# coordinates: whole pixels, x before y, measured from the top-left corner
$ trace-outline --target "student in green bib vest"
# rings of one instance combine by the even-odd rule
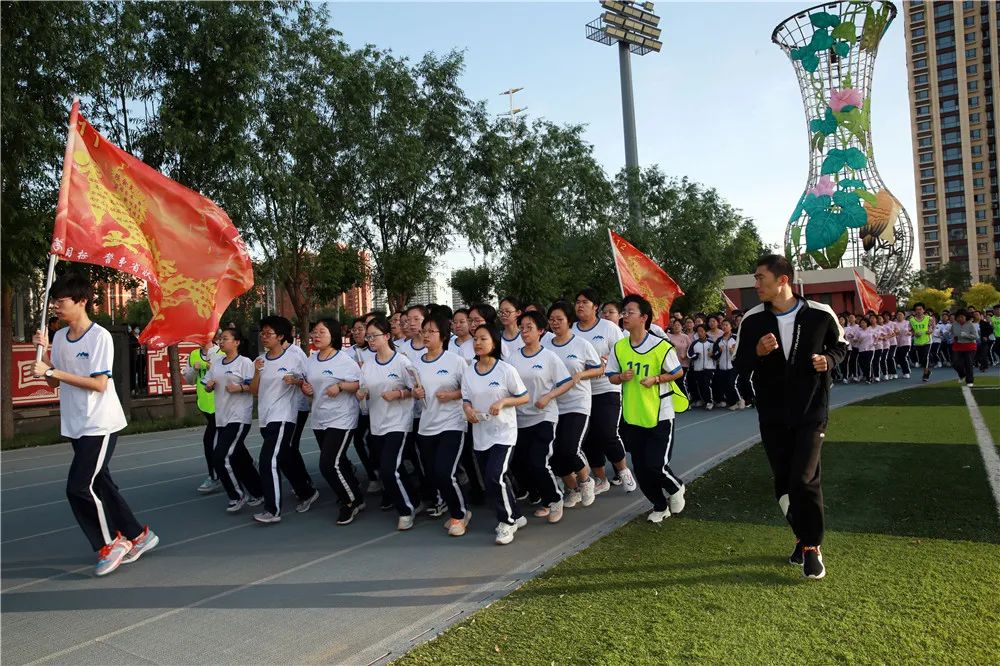
[[[929,381],[930,373],[929,353],[931,341],[931,317],[925,313],[925,307],[923,303],[916,303],[914,307],[914,315],[909,318],[912,334],[912,345],[915,352],[917,367],[923,367],[923,382]]]
[[[684,373],[679,359],[671,343],[649,333],[653,315],[651,304],[642,296],[630,294],[622,302],[623,325],[628,335],[616,342],[607,361],[606,374],[612,384],[622,386],[622,410],[623,420],[621,435],[632,458],[633,465],[640,489],[653,505],[653,510],[648,516],[649,522],[658,523],[673,513],[680,513],[685,505],[683,480],[669,467],[674,445],[674,409],[672,393],[680,390],[675,383]]]
[[[212,363],[219,360],[224,356],[216,344],[212,342],[192,351],[188,359],[188,365],[184,373],[186,380],[196,386],[197,407],[206,419],[206,427],[203,433],[203,448],[209,475],[197,489],[199,493],[206,494],[217,492],[222,489],[222,484],[218,477],[214,463],[214,451],[216,436],[215,401],[214,394],[206,389],[204,382]]]

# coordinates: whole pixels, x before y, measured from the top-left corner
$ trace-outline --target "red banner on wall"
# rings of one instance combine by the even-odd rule
[[[149,350],[147,354],[147,379],[148,395],[153,396],[172,395],[170,379],[168,350],[164,348],[156,350]],[[181,368],[186,367],[190,353],[200,346],[193,343],[182,342],[178,344],[179,362]],[[185,384],[183,388],[183,393],[192,393],[196,391],[196,386]]]

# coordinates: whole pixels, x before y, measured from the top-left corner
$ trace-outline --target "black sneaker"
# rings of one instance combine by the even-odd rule
[[[365,508],[365,504],[362,502],[358,502],[353,504],[345,504],[340,506],[337,521],[336,521],[338,525],[346,525],[351,523],[360,511]]]
[[[386,498],[383,498],[380,505],[380,510],[385,511],[394,510],[395,506],[394,502],[390,499]]]
[[[799,566],[803,566],[803,547],[800,541],[797,540],[794,549],[788,558],[788,562],[793,565]]]
[[[541,505],[543,500],[542,500],[541,496],[530,496],[528,499],[529,504],[534,506]]]
[[[820,579],[824,577],[826,572],[819,546],[808,546],[803,548],[803,573],[806,578],[813,579]]]

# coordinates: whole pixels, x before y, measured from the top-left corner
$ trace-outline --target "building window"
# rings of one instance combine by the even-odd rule
[[[984,236],[988,234],[988,226],[983,225],[985,226],[977,226],[976,228],[976,232],[977,236]]]
[[[970,43],[974,43],[976,40],[976,33],[974,32],[968,32],[965,36],[965,43],[969,44]]]
[[[914,69],[923,69],[927,67],[927,62],[926,58],[921,58],[914,60]]]
[[[943,3],[935,5],[934,10],[934,14],[935,18],[945,17],[948,16],[952,16],[952,7],[950,2],[948,3]]]
[[[987,242],[982,242],[984,243],[977,243],[977,250],[982,253],[987,252],[989,247]]]
[[[937,214],[928,214],[924,216],[924,226],[937,226],[938,222],[938,218]]]
[[[916,91],[915,96],[915,100],[920,101],[929,100],[929,90],[919,90],[921,91]]]
[[[956,79],[957,71],[955,67],[944,67],[939,69],[938,74],[938,80],[941,81],[945,80]]]
[[[936,209],[937,205],[936,203],[936,199],[927,199],[922,202],[923,210],[932,210]]]
[[[949,176],[962,175],[962,166],[958,164],[952,164],[950,165],[946,165],[944,169],[944,174],[946,177]]]
[[[932,147],[932,139],[929,137],[918,138],[918,146],[922,148],[927,147]]]
[[[964,186],[962,180],[947,180],[945,186],[946,192],[954,193],[955,192],[964,192]]]
[[[977,74],[978,70],[978,65],[974,64],[972,65],[967,66],[967,74],[972,75]]]
[[[976,210],[975,212],[975,216],[976,220],[985,220],[987,211],[983,210]]]
[[[967,82],[967,89],[970,91],[974,91],[978,90],[978,81],[974,80],[971,80]]]
[[[963,22],[965,26],[974,26],[975,24],[975,17],[973,16],[969,16],[965,17]]]
[[[938,234],[937,230],[932,232],[925,232],[925,241],[938,241]]]
[[[939,86],[939,93],[941,96],[956,95],[958,92],[958,87],[956,83],[949,83]]]
[[[943,151],[943,159],[947,160],[954,159],[961,159],[961,148],[948,148]]]
[[[955,43],[953,35],[943,35],[938,37],[936,41],[936,45],[939,50],[944,48],[953,47]]]
[[[952,229],[948,230],[948,240],[961,240],[966,239],[966,230],[963,228],[959,228],[957,229]]]
[[[974,9],[975,5],[975,4],[974,0],[964,0],[963,3],[963,9],[967,10],[970,9]]]
[[[942,101],[940,107],[940,111],[943,112],[953,111],[958,109],[958,104],[957,100],[946,100]]]
[[[970,123],[979,123],[980,121],[981,116],[979,112],[974,112],[976,113],[971,113],[969,117]]]
[[[925,27],[918,27],[920,28],[915,28],[911,30],[911,37],[916,38],[924,37],[926,33]]]
[[[931,194],[935,194],[936,188],[934,184],[928,184],[930,185],[925,185],[921,187],[921,193],[930,195]]]
[[[920,22],[924,20],[924,11],[919,11],[911,14],[911,22]]]
[[[973,162],[972,167],[974,171],[982,171],[983,169],[983,162],[981,161],[976,161],[978,162]]]
[[[977,49],[975,48],[970,48],[966,49],[966,58],[968,59],[975,58],[977,55]]]
[[[921,179],[930,179],[934,178],[934,168],[925,168],[920,170],[920,175]]]
[[[919,132],[929,131],[931,129],[931,125],[930,121],[922,121],[917,123],[917,128]]]
[[[913,52],[918,54],[922,54],[926,52],[926,43],[917,43],[913,45]]]
[[[916,108],[917,115],[928,115],[930,110],[929,105],[921,105]]]
[[[946,197],[946,208],[959,208],[965,206],[965,197],[960,195],[950,196]],[[949,213],[949,223],[951,223],[950,215]]]
[[[974,129],[970,131],[970,138],[973,139],[980,139],[981,137],[981,129]]]
[[[974,197],[974,203],[977,204],[985,204],[985,194],[975,194]]]
[[[954,115],[943,116],[941,120],[941,128],[947,129],[959,127],[960,122],[959,121],[958,116],[953,114]]]
[[[983,155],[982,154],[982,145],[974,145],[971,149],[971,154],[975,156]]]
[[[984,179],[982,178],[974,178],[973,180],[973,184],[975,188],[980,188],[984,187]]]
[[[951,18],[939,21],[935,21],[935,31],[938,33],[950,31],[954,28],[954,22]]]
[[[914,78],[915,85],[923,85],[928,83],[928,75],[919,75]]]
[[[948,144],[949,143],[955,143],[961,141],[961,132],[952,130],[954,131],[945,132],[942,143]]]
[[[939,248],[936,246],[932,247],[925,247],[925,255],[928,257],[937,257],[939,254]],[[928,263],[928,268],[932,267]]]
[[[978,107],[980,101],[978,96],[973,96],[969,98],[969,104],[970,108]]]

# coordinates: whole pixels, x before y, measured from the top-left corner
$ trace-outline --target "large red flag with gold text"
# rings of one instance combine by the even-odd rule
[[[860,275],[857,270],[854,270],[856,285],[861,301],[862,309],[866,314],[868,311],[881,312],[882,303],[882,299],[874,286]]]
[[[654,314],[654,322],[668,330],[670,315],[670,307],[676,297],[684,294],[680,287],[664,270],[622,237],[609,230],[610,239],[620,285],[623,296],[632,293],[641,295],[651,303]]]
[[[73,105],[51,252],[63,259],[110,267],[146,281],[153,318],[140,336],[140,341],[155,349],[185,340],[204,345],[213,338],[222,314],[234,298],[246,292],[253,284],[252,264],[244,243],[227,214],[210,200],[168,178],[106,140],[80,115],[78,100]]]

